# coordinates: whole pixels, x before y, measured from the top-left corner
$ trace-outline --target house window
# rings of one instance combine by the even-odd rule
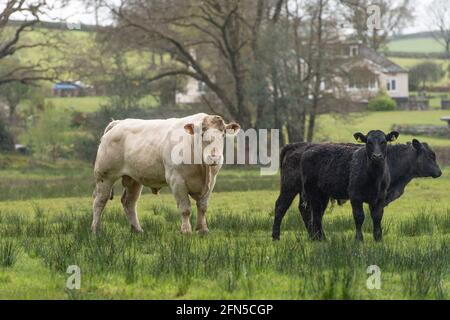
[[[350,46],[350,57],[354,57],[359,55],[359,46],[355,45],[357,46]]]
[[[369,81],[368,88],[370,90],[374,90],[378,89],[378,84],[377,80],[374,79],[374,80]]]
[[[387,90],[390,91],[395,91],[397,90],[396,85],[396,80],[394,79],[390,79],[389,81],[388,79],[387,86]]]

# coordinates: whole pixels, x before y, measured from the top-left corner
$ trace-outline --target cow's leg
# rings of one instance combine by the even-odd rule
[[[360,241],[364,241],[363,240],[362,226],[365,218],[364,213],[363,207],[363,203],[359,201],[354,201],[352,200],[351,202],[353,215],[356,227],[356,240]]]
[[[98,231],[100,224],[101,216],[105,206],[107,202],[111,197],[112,187],[114,183],[114,180],[109,180],[103,179],[97,181],[94,194],[93,211],[93,221],[91,227],[92,232],[95,233]]]
[[[312,226],[313,219],[312,215],[311,206],[306,202],[308,201],[303,201],[303,200],[300,194],[300,199],[298,207],[304,223],[310,237],[312,238],[313,236],[313,224]]]
[[[169,173],[166,177],[173,194],[176,200],[178,210],[179,210],[182,216],[182,220],[181,231],[182,234],[192,234],[192,228],[190,222],[191,207],[191,203],[189,197],[189,193],[185,182],[182,177],[175,173]]]
[[[325,239],[325,236],[322,225],[322,220],[324,212],[328,204],[328,198],[318,190],[316,190],[311,193],[307,195],[308,206],[311,203],[312,217],[312,222],[310,222],[312,225],[312,240],[316,240],[321,241]],[[313,199],[310,202],[309,199]]]
[[[207,197],[205,200],[205,198],[197,201],[197,216],[196,229],[198,233],[202,235],[206,235],[209,231],[207,224],[206,218],[206,214],[208,202],[208,201]]]
[[[142,185],[130,177],[125,175],[122,179],[122,183],[124,188],[123,194],[121,200],[125,213],[131,225],[133,230],[137,232],[143,232],[138,219],[136,205],[139,198],[141,194],[142,189]]]
[[[276,202],[275,207],[275,214],[273,226],[272,235],[273,240],[280,240],[280,233],[281,223],[287,211],[292,203],[294,199],[297,194],[297,192],[293,190],[285,190],[282,188],[279,196]]]
[[[326,239],[322,224],[323,217],[325,212],[328,205],[329,199],[327,196],[322,194],[320,197],[320,207],[314,217],[315,223],[316,221],[316,226],[317,240],[321,241]]]
[[[384,209],[383,204],[382,206],[381,200],[380,202],[374,205],[369,205],[370,210],[373,223],[373,234],[375,241],[381,241],[382,239],[382,233],[381,222],[383,217]]]

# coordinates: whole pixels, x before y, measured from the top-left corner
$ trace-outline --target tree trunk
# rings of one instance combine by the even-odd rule
[[[9,123],[10,125],[14,125],[15,123],[16,108],[17,106],[12,104],[10,105],[9,106]]]
[[[313,102],[311,108],[311,110],[309,114],[308,127],[307,138],[307,142],[311,143],[313,141],[315,126],[316,117],[318,102],[319,100],[316,94],[315,94],[313,98]]]

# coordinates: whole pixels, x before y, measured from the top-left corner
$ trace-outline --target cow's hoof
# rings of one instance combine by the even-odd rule
[[[145,233],[144,232],[144,230],[140,227],[137,228],[133,226],[131,228],[132,232],[139,234]]]
[[[207,228],[202,228],[204,229],[199,229],[198,228],[197,233],[202,236],[206,236],[209,232],[209,229]]]
[[[192,230],[191,226],[186,226],[182,225],[181,229],[181,233],[185,235],[189,235],[192,234]]]

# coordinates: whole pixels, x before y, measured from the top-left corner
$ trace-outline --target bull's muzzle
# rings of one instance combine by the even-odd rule
[[[223,157],[221,156],[216,156],[208,155],[206,158],[206,164],[212,166],[216,166],[221,164],[223,159]]]

